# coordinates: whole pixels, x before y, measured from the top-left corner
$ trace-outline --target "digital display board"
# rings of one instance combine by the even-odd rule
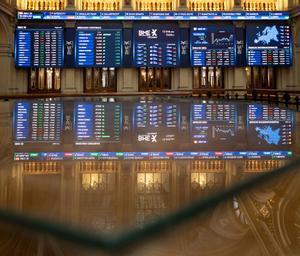
[[[179,29],[177,25],[173,24],[166,24],[162,25],[152,24],[145,24],[143,25],[138,25],[134,26],[134,66],[139,67],[175,67],[179,65]]]
[[[134,142],[139,144],[140,147],[146,146],[152,146],[158,148],[164,147],[170,145],[174,145],[174,143],[178,143],[178,134],[180,118],[180,104],[150,103],[142,103],[135,105],[134,110],[133,126],[134,134]]]
[[[76,62],[76,66],[81,67],[118,67],[122,66],[122,49],[123,45],[122,36],[122,28],[90,27],[78,27],[76,33],[76,45],[75,49]]]
[[[23,145],[27,143],[49,143],[53,145],[59,145],[61,142],[62,124],[63,108],[62,103],[56,102],[31,102],[28,101],[24,102],[19,102],[15,103],[14,116],[14,122],[13,126],[14,130],[14,143],[16,146]]]
[[[28,28],[25,26],[18,26],[15,32],[15,65],[18,67],[28,68],[33,67],[63,67],[64,44],[64,40],[63,31],[62,27],[48,28]]]
[[[229,151],[215,152],[211,151],[191,152],[190,151],[184,152],[179,151],[173,152],[151,152],[146,152],[41,152],[18,152],[14,153],[14,161],[59,161],[80,160],[78,161],[87,160],[207,160],[220,159],[229,160],[254,159],[285,159],[293,157],[293,152],[289,151]]]
[[[217,101],[203,102],[199,100],[169,100],[136,98],[123,100],[117,98],[113,100],[75,101],[66,99],[64,103],[57,101],[17,101],[14,106],[13,123],[13,141],[17,151],[24,152],[21,146],[26,145],[34,149],[35,144],[40,147],[40,143],[47,143],[53,146],[60,145],[59,152],[70,152],[70,146],[79,146],[76,150],[90,151],[135,152],[204,152],[238,152],[275,151],[290,150],[293,141],[294,123],[292,110],[257,103],[251,104]],[[265,157],[267,156],[253,153],[246,157]],[[185,155],[182,157],[202,157],[202,155]],[[245,157],[234,153],[232,158]],[[230,158],[230,153],[225,156]],[[164,157],[159,155],[154,157]]]
[[[247,49],[247,62],[249,66],[278,66],[291,65],[292,61],[291,34],[289,25],[284,25],[267,24],[263,25],[248,25],[246,29],[247,41],[246,39]]]
[[[250,104],[248,107],[248,128],[247,126],[248,144],[250,146],[272,147],[277,148],[288,147],[292,144],[293,122],[293,112],[290,110],[266,105],[254,104]]]
[[[235,53],[235,43],[236,45],[235,31],[233,26],[219,26],[207,25],[203,26],[191,27],[190,33],[191,39],[190,37],[191,65],[194,66],[234,66],[236,62]]]
[[[191,132],[190,136],[191,140],[191,143],[200,146],[209,147],[213,148],[220,145],[224,146],[229,145],[233,146],[234,141],[236,141],[238,137],[239,127],[237,112],[237,105],[233,104],[193,104],[191,107],[191,122],[190,126]]]
[[[121,138],[122,132],[121,128],[122,126],[122,108],[121,104],[115,103],[102,103],[85,102],[81,103],[76,103],[74,115],[75,115],[75,140],[76,145],[100,145],[104,143],[114,143],[121,142]]]
[[[184,11],[174,12],[158,11],[152,12],[130,11],[126,12],[122,11],[77,11],[70,11],[66,12],[62,11],[24,11],[17,11],[17,18],[21,20],[90,20],[94,21],[96,20],[100,21],[107,20],[153,20],[163,20],[167,21],[174,20],[196,21],[201,20],[217,21],[224,20],[239,20],[237,21],[246,20],[288,20],[290,16],[288,12],[282,12],[278,11],[272,12],[263,12],[259,11],[247,12],[238,12],[234,11],[224,12],[218,12],[208,11],[200,12]]]

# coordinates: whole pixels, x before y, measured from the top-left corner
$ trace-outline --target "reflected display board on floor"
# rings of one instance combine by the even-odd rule
[[[16,151],[22,152],[26,151],[39,152],[52,150],[54,152],[63,152],[67,151],[76,152],[178,152],[255,152],[290,151],[293,144],[294,122],[294,115],[291,110],[274,106],[236,102],[218,102],[210,101],[205,103],[198,100],[175,101],[171,100],[125,100],[114,98],[113,100],[79,101],[54,101],[50,102],[44,101],[17,101],[14,106],[13,138]],[[234,153],[233,158],[239,158]],[[47,149],[43,148],[44,144]]]
[[[40,143],[52,145],[59,145],[61,144],[63,109],[63,104],[60,102],[35,102],[26,101],[15,103],[13,123],[13,131],[15,143],[16,146],[22,146],[28,144],[40,144]]]
[[[203,152],[14,152],[14,161],[68,161],[72,160],[76,161],[91,160],[214,160],[219,159],[230,160],[253,159],[285,159],[294,157],[292,151],[250,151],[212,152],[207,152],[201,151]]]
[[[217,144],[221,142],[224,145],[230,145],[238,143],[240,128],[239,130],[237,119],[238,121],[238,116],[237,105],[228,103],[229,104],[193,104],[191,107],[191,122],[190,127],[191,139],[191,143],[198,145]]]
[[[141,103],[134,106],[133,121],[134,138],[133,139],[136,144],[143,148],[151,147],[155,145],[166,144],[170,145],[175,146],[179,139],[180,125],[180,106],[177,104],[168,103],[154,104]]]
[[[293,120],[293,115],[291,111],[277,107],[272,107],[268,105],[250,104],[248,106],[247,117],[247,133],[253,138],[249,142],[250,145],[259,146],[265,146],[274,147],[290,145],[292,144]]]
[[[103,143],[117,143],[121,142],[122,122],[122,108],[121,104],[115,103],[94,103],[83,102],[81,103],[75,103],[74,119],[75,145],[99,145]]]

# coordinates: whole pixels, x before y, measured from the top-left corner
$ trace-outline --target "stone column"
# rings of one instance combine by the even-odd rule
[[[242,11],[242,9],[241,0],[235,0],[234,3],[234,8],[233,6],[234,11]]]
[[[188,11],[187,4],[187,0],[179,0],[179,4],[178,9],[180,11]]]
[[[74,0],[67,0],[67,3],[66,10],[75,10],[76,9],[75,2]]]
[[[123,8],[121,8],[125,11],[129,11],[134,9],[133,8],[132,4],[133,4],[132,0],[123,0]]]

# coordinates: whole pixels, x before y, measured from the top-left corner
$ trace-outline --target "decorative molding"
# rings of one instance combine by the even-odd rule
[[[8,4],[3,2],[0,2],[0,14],[3,13],[4,13],[9,16],[13,18],[17,17],[16,16],[17,9],[11,5]]]

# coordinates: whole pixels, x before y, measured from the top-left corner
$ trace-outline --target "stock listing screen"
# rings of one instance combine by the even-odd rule
[[[179,29],[177,25],[171,24],[160,25],[152,24],[138,25],[134,26],[134,66],[139,67],[175,67],[179,65]]]
[[[192,144],[199,147],[209,147],[213,148],[217,146],[219,147],[230,146],[234,147],[238,140],[241,136],[241,132],[245,130],[243,124],[243,116],[238,116],[237,104],[192,104],[191,109],[190,138]]]
[[[17,101],[14,106],[13,125],[14,144],[20,153],[24,144],[30,147],[38,146],[37,150],[48,150],[41,147],[41,144],[59,146],[60,150],[69,152],[71,146],[80,146],[75,149],[81,152],[93,151],[120,152],[200,152],[204,151],[219,152],[223,151],[241,152],[265,150],[289,150],[293,142],[294,122],[293,112],[288,109],[260,104],[252,104],[228,102],[216,102],[212,101],[205,103],[195,100],[171,101],[143,101],[133,98],[137,101],[128,100],[124,101],[120,100],[114,102],[106,101],[76,101],[68,100],[64,102],[32,101]]]
[[[276,148],[288,147],[292,144],[293,124],[293,112],[290,110],[282,108],[265,105],[257,104],[250,104],[248,107],[247,119],[248,121],[247,128],[248,142],[249,146],[273,147]]]
[[[191,27],[190,38],[191,46],[190,44],[191,52],[191,66],[234,66],[236,61],[235,60],[235,31],[233,26],[219,26],[208,25],[204,26]]]
[[[33,67],[63,67],[64,44],[63,27],[43,28],[32,28],[24,26],[18,26],[15,32],[15,65],[18,67],[28,68]]]
[[[141,103],[135,105],[133,111],[133,137],[134,135],[133,141],[138,144],[139,147],[143,147],[164,148],[177,143],[179,139],[178,134],[179,128],[180,108],[180,104],[154,103]]]
[[[61,142],[62,127],[63,107],[62,103],[58,102],[35,102],[25,101],[15,103],[13,128],[14,130],[14,144],[17,146],[21,146],[25,144],[32,143],[48,143],[52,145],[59,145]]]
[[[75,121],[74,119],[75,127],[75,145],[100,145],[104,143],[117,143],[121,141],[122,131],[121,129],[122,125],[122,108],[121,104],[116,103],[88,102],[84,102],[80,103],[75,103]]]
[[[122,64],[122,47],[123,43],[122,38],[122,28],[90,27],[78,27],[76,33],[76,49],[75,53],[76,57],[76,66],[81,67],[120,67]]]
[[[270,25],[248,25],[246,29],[247,38],[246,42],[247,46],[247,64],[251,66],[283,66],[292,64],[292,50],[290,26],[288,25],[277,25],[274,24]]]

